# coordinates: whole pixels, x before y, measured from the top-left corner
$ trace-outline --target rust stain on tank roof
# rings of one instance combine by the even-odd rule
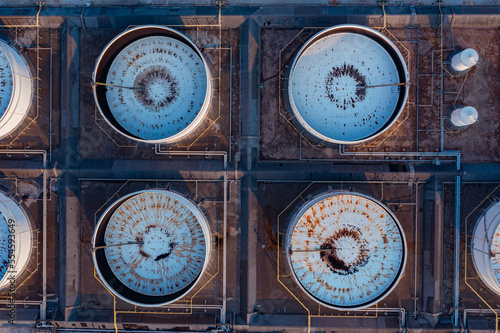
[[[107,86],[106,96],[111,112],[118,123],[131,134],[145,140],[155,140],[168,138],[181,132],[194,122],[198,114],[203,110],[208,88],[207,83],[208,73],[200,56],[188,45],[176,39],[163,36],[152,36],[139,39],[126,46],[113,61],[110,68],[106,79],[106,83],[117,87]],[[123,89],[119,87],[126,87],[130,89]]]
[[[11,100],[13,88],[13,84],[12,69],[8,57],[6,53],[6,48],[5,50],[1,44],[0,46],[0,119],[4,114],[4,113],[8,107]]]
[[[400,277],[405,260],[405,247],[404,236],[396,219],[379,203],[364,196],[351,194],[335,194],[329,193],[303,207],[292,223],[293,231],[289,231],[288,239],[290,260],[294,273],[302,287],[311,295],[330,306],[342,308],[362,307],[385,296]]]
[[[189,207],[166,192],[143,192],[128,199],[118,207],[111,217],[105,231],[106,257],[111,268],[116,277],[128,287],[135,291],[146,295],[155,296],[169,295],[185,288],[197,278],[204,266],[207,245],[203,229],[193,211],[196,207]]]
[[[382,41],[383,35],[373,30],[367,36],[365,28],[351,26],[350,31],[336,31],[332,28],[321,31],[306,42],[295,59],[290,70],[287,92],[293,114],[300,125],[318,139],[336,143],[364,141],[376,135],[387,128],[394,120],[394,115],[400,113],[401,105],[397,103],[401,97],[400,91],[407,88],[389,85],[400,82],[398,65],[405,66],[402,59],[389,54],[385,47],[391,48],[398,52],[396,46],[388,40]],[[368,36],[378,35],[377,39]]]

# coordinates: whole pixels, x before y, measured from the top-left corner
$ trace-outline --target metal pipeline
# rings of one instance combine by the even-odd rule
[[[302,161],[325,162],[348,162],[351,161],[344,158],[302,158],[302,133],[301,131],[299,142],[299,160]],[[373,160],[370,156],[370,158],[361,159],[357,158],[355,162],[401,162],[401,160],[394,158],[389,159],[387,156],[385,160],[377,159]],[[409,162],[420,163],[425,161],[417,159],[407,159],[404,154],[404,152],[399,153],[394,153],[390,156],[403,157],[405,162]],[[348,152],[344,151],[339,151],[339,155],[363,155],[362,152]],[[367,155],[379,156],[388,154],[384,152],[365,152],[365,155]],[[457,156],[454,154],[451,155],[446,153],[453,152],[454,151],[443,152],[440,156]],[[457,163],[460,165],[460,152],[457,150],[458,156],[459,154]],[[456,162],[449,160],[442,160],[441,163]],[[424,152],[419,152],[421,153],[420,157],[423,157]],[[419,157],[416,155],[408,155],[413,156]],[[457,167],[457,171],[461,168]],[[437,157],[432,155],[431,157]]]
[[[53,55],[52,46],[47,47],[29,48],[27,49],[29,50],[33,50],[31,49],[40,50],[49,50],[50,52],[49,73],[50,73],[49,86],[49,161],[52,162],[52,146],[53,126],[53,99],[52,95],[53,83],[53,76],[52,72],[53,64]],[[49,44],[50,42],[51,44],[51,38],[50,40]]]
[[[38,301],[20,300],[15,300],[15,305],[19,305],[17,304],[24,305],[32,305],[41,306],[42,300]],[[0,304],[5,305],[11,304],[13,303],[9,300],[2,300],[4,299],[0,300]],[[1,310],[7,310],[5,309],[0,309]]]
[[[474,314],[472,313],[484,315],[485,314],[487,315],[492,313],[492,312],[496,315],[500,314],[500,310],[492,311],[494,310],[488,309],[464,309],[463,314],[463,326],[464,330],[467,326],[466,327],[467,321],[467,313]]]
[[[416,321],[417,317],[417,273],[418,265],[417,267],[418,255],[418,211],[419,213],[418,204],[418,183],[415,183],[416,188],[415,197],[415,228],[414,232],[415,236],[414,240],[415,244],[414,261],[414,318]]]
[[[460,170],[461,164],[461,151],[451,151],[429,152],[346,152],[343,144],[339,150],[339,155],[364,156],[379,156],[386,157],[390,156],[417,157],[454,157],[456,160],[456,166],[457,170]]]
[[[114,329],[108,329],[104,328],[100,329],[94,328],[73,328],[57,327],[59,328],[55,328],[55,332],[82,332],[86,333],[93,332],[121,332],[119,331],[126,332],[131,332],[131,331],[127,329],[117,330],[113,328]],[[134,328],[133,332],[136,333],[150,333],[154,331],[150,330],[135,330]],[[197,332],[202,333],[206,333],[207,331],[205,330],[203,331],[189,331],[190,333]],[[178,331],[181,332],[186,332],[184,331]]]
[[[188,304],[184,305],[178,304],[173,304],[169,305],[163,306],[157,308],[166,309],[187,309],[214,310],[218,310],[220,311],[221,321],[224,316],[225,316],[224,307],[221,305],[208,305]],[[147,313],[150,311],[138,311],[136,310],[130,311],[124,310],[126,311],[117,311],[115,312],[119,314],[138,313]]]
[[[399,313],[401,317],[401,327],[402,329],[406,327],[406,310],[403,308],[389,308],[385,307],[383,308],[374,308],[351,310],[346,310],[347,313],[353,312],[362,313],[366,313],[373,312],[378,314],[379,313]],[[318,318],[339,317],[349,317],[349,315],[344,316],[340,315],[339,316],[335,315],[336,316],[322,315],[311,315],[312,318]]]
[[[440,41],[440,51],[441,83],[440,90],[441,88],[440,95],[440,118],[441,138],[441,151],[444,151],[444,136],[443,129],[444,131],[443,110],[443,99],[444,81],[444,77],[443,54],[443,13],[441,7],[442,1],[438,0],[439,6],[440,16],[441,22],[440,26],[441,30]]]
[[[459,300],[459,273],[460,251],[460,185],[461,180],[459,175],[458,177],[457,175],[455,185],[455,228],[454,261],[455,259],[454,266],[454,316],[453,314],[454,322],[454,327],[458,326],[459,322],[458,314]]]

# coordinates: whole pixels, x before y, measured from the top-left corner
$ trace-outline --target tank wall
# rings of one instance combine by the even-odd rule
[[[13,87],[11,99],[8,107],[4,114],[0,120],[0,138],[4,137],[17,128],[28,114],[31,105],[32,93],[32,77],[28,66],[20,54],[14,49],[4,42],[0,40],[0,48],[7,54],[13,74]]]
[[[499,295],[500,295],[500,283],[495,275],[495,273],[491,262],[492,244],[496,243],[494,240],[495,233],[500,223],[500,203],[497,203],[493,205],[481,216],[476,225],[474,232],[474,236],[472,239],[472,250],[473,262],[478,274],[481,279],[490,289],[492,291]]]

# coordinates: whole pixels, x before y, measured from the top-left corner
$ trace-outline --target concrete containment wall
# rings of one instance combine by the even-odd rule
[[[197,24],[213,24],[218,12],[217,7],[141,7],[91,7],[82,8],[64,7],[57,8],[51,7],[44,8],[40,14],[40,24],[46,28],[56,28],[63,24],[64,19],[70,19],[81,26],[88,28],[114,28],[123,29],[131,25],[153,24],[164,25],[184,25],[191,21]],[[314,6],[292,7],[287,6],[279,7],[270,6],[266,7],[222,7],[223,25],[230,28],[238,27],[248,16],[259,16],[260,20],[268,25],[291,26],[330,26],[338,24],[360,24],[373,27],[383,25],[383,10],[381,6]],[[448,25],[459,27],[494,27],[500,25],[500,6],[443,6],[441,9],[444,15],[443,22]],[[399,27],[415,25],[436,26],[440,24],[440,11],[438,6],[422,6],[418,7],[404,6],[386,6],[386,26],[391,27]],[[32,24],[38,8],[31,8],[0,8],[0,24]],[[16,17],[14,23],[12,16]]]

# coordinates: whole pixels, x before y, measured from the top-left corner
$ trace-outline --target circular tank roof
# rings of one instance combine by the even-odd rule
[[[478,52],[473,49],[469,48],[460,52],[460,59],[463,65],[470,67],[474,66],[478,63],[479,57]]]
[[[297,55],[290,69],[288,81],[288,97],[296,122],[317,140],[333,143],[350,144],[360,143],[378,136],[394,123],[405,105],[408,90],[406,85],[394,85],[408,82],[408,73],[403,57],[395,45],[386,37],[380,33],[367,27],[352,25],[340,25],[321,31],[306,42]]]
[[[30,109],[32,96],[32,89],[31,74],[27,64],[20,54],[13,48],[4,41],[0,39],[0,138],[6,136],[17,128],[25,118]]]
[[[205,268],[210,252],[209,230],[207,222],[200,210],[189,200],[175,192],[159,190],[149,190],[130,194],[116,202],[101,217],[93,238],[94,262],[102,279],[118,297],[134,304],[153,306],[170,303],[183,296],[195,285]]]
[[[387,208],[377,201],[361,194],[336,192],[329,192],[316,197],[304,205],[293,218],[288,230],[287,245],[288,258],[295,278],[304,291],[312,298],[326,306],[337,309],[357,309],[370,306],[380,301],[395,287],[403,272],[406,260],[406,244],[403,230],[396,218]]]
[[[474,265],[482,281],[494,292],[500,295],[500,202],[496,202],[485,211],[479,219],[475,227],[474,236],[472,239],[472,253]]]
[[[171,142],[176,141],[187,135],[201,123],[208,110],[211,93],[210,75],[208,67],[197,47],[184,35],[169,28],[154,26],[144,26],[125,31],[110,42],[99,57],[94,73],[94,94],[98,107],[109,124],[128,137],[136,140],[148,142]]]
[[[32,245],[31,225],[27,216],[23,209],[12,199],[0,191],[0,288],[6,287],[9,283],[9,276],[8,272],[14,272],[15,276],[19,276],[24,269],[31,255]]]

